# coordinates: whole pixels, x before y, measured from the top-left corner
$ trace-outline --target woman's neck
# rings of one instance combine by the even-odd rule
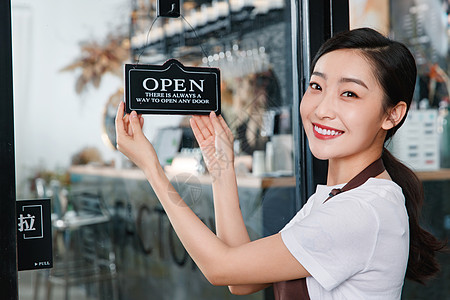
[[[328,169],[327,181],[327,185],[332,186],[349,182],[353,178],[357,175],[373,162],[381,157],[381,152],[377,153],[374,153],[370,155],[367,155],[354,158],[334,158],[329,160]],[[384,175],[380,178],[385,178],[387,174],[381,174]]]

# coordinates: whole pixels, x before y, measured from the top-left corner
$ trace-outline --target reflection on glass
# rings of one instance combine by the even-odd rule
[[[123,100],[123,64],[133,62],[160,64],[170,58],[176,58],[186,65],[219,67],[221,71],[223,115],[234,131],[240,202],[247,228],[252,240],[276,232],[295,214],[295,179],[293,175],[292,100],[292,59],[290,6],[284,1],[182,1],[183,18],[175,19],[156,18],[156,1],[109,1],[106,6],[104,2],[80,1],[64,7],[57,1],[24,1],[13,3],[14,25],[15,90],[16,123],[18,198],[51,197],[53,204],[54,259],[59,263],[51,272],[22,272],[20,280],[20,299],[46,298],[49,286],[52,299],[234,299],[226,287],[211,287],[182,247],[156,197],[141,172],[116,151],[114,120],[118,102]],[[186,116],[145,116],[144,131],[154,143],[171,182],[189,205],[211,229],[215,228],[211,184]],[[260,170],[252,170],[254,151],[259,151]],[[242,299],[265,299],[265,293],[261,292]],[[79,276],[81,269],[93,271],[89,276]]]

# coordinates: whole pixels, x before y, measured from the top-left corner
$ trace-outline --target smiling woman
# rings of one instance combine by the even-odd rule
[[[379,176],[391,180],[401,187],[405,201],[405,205],[409,219],[409,256],[406,273],[406,277],[415,281],[422,283],[438,271],[439,267],[435,257],[435,252],[443,249],[445,245],[419,226],[419,216],[423,201],[423,189],[421,183],[413,172],[393,157],[383,146],[393,135],[403,123],[412,100],[417,72],[414,59],[405,45],[388,39],[373,30],[365,28],[351,31],[350,33],[338,35],[327,42],[322,46],[312,63],[312,74],[323,69],[333,73],[335,82],[332,78],[324,84],[329,84],[328,88],[334,93],[335,105],[331,107],[333,119],[323,115],[325,122],[336,122],[344,127],[344,137],[347,131],[350,135],[359,130],[358,126],[366,125],[360,133],[360,138],[368,138],[366,152],[376,155],[373,160],[381,156],[387,171]],[[352,172],[356,173],[358,169],[351,171],[350,167],[357,166],[347,163],[339,168],[339,163],[342,159],[335,160],[330,159],[328,182],[332,181],[339,182],[338,177],[342,174]],[[352,78],[351,82],[360,81],[360,84],[346,85],[345,77]],[[355,109],[355,106],[365,106],[365,109]],[[355,97],[347,100],[349,92]],[[310,99],[307,92],[303,100]],[[367,126],[371,127],[377,134],[372,133]],[[301,103],[307,107],[309,100]],[[351,148],[352,144],[345,144],[345,147]],[[348,63],[350,58],[352,63],[350,68]],[[355,151],[356,157],[360,156],[358,151]],[[330,59],[335,57],[334,65]],[[316,98],[325,98],[325,96],[316,96]],[[319,76],[323,80],[327,79],[323,76]],[[326,67],[325,62],[331,63]],[[302,118],[306,117],[302,112]],[[335,61],[340,59],[340,63]]]
[[[414,59],[406,47],[390,40],[370,29],[359,29],[336,35],[322,46],[312,64],[311,83],[301,102],[301,115],[312,153],[317,157],[329,161],[327,186],[317,186],[317,191],[281,232],[259,240],[250,241],[241,213],[234,168],[233,135],[222,117],[212,113],[208,116],[194,116],[190,123],[212,177],[217,235],[212,232],[181,199],[164,174],[152,145],[142,133],[143,119],[134,112],[124,115],[124,104],[119,105],[116,121],[118,148],[142,169],[157,195],[183,245],[208,280],[215,285],[228,285],[233,294],[249,294],[274,284],[276,299],[293,299],[291,295],[317,299],[400,299],[405,276],[421,283],[439,271],[434,252],[443,248],[443,244],[417,224],[423,198],[420,182],[410,170],[396,160],[384,147],[384,142],[401,126],[411,102],[416,75]]]

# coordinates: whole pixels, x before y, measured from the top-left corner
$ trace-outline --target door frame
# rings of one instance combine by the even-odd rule
[[[308,86],[310,71],[310,63],[320,47],[325,41],[337,33],[349,29],[349,0],[291,0],[291,10],[297,12],[292,14],[292,26],[293,30],[292,34],[293,56],[293,85],[300,87],[294,90],[293,101],[294,145],[298,145],[294,148],[297,208],[299,209],[305,204],[307,200],[315,191],[317,184],[325,184],[326,182],[328,165],[327,161],[319,160],[313,157],[309,149],[306,136],[301,126],[295,126],[295,124],[301,124],[301,120],[299,112],[301,99]]]
[[[0,1],[0,46],[0,88],[0,183],[0,256],[3,260],[0,264],[0,288],[2,295],[5,299],[18,299],[18,276],[17,265],[16,222],[16,194],[15,171],[14,134],[13,86],[12,53],[12,39],[11,0],[6,1]]]

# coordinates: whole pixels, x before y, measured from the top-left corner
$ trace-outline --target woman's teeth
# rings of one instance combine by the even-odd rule
[[[342,133],[342,131],[338,131],[326,129],[321,128],[317,126],[314,126],[314,130],[320,134],[323,135],[334,136],[341,135]]]

